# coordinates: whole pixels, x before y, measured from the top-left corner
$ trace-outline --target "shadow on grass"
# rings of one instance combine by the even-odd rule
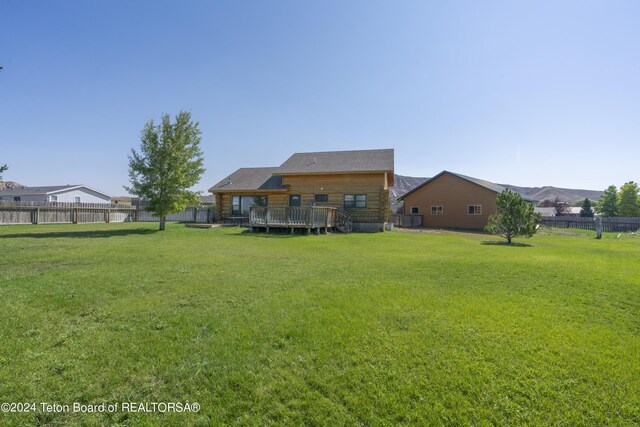
[[[133,235],[147,235],[156,233],[157,230],[140,228],[136,229],[122,229],[106,230],[76,231],[54,232],[43,232],[8,234],[0,235],[0,238],[83,238],[102,238],[117,237]]]
[[[499,241],[491,240],[493,241],[486,240],[481,242],[482,245],[502,246],[523,247],[533,247],[533,245],[525,243],[517,242],[507,243],[509,242],[503,241]]]
[[[280,229],[276,228],[267,232],[263,231],[252,231],[248,229],[243,231],[235,236],[251,237],[258,238],[298,238],[313,235],[316,233],[307,234],[306,229],[303,231],[297,231],[294,233],[292,235],[288,229]]]

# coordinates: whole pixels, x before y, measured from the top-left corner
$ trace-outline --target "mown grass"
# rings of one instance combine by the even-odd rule
[[[155,232],[155,223],[0,227],[0,402],[45,402],[98,404],[104,402],[199,402],[199,413],[0,414],[0,422],[6,425],[157,425],[358,425],[467,425],[550,425],[634,425],[640,422],[640,237],[608,235],[598,242],[590,232],[544,231],[528,241],[528,248],[481,244],[495,238],[480,234],[395,232],[391,233],[312,236],[248,234],[234,228],[202,230],[171,223],[165,232]]]

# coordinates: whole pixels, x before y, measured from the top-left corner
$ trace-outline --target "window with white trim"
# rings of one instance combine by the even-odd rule
[[[482,205],[468,205],[468,215],[481,215],[482,213]]]
[[[441,205],[432,205],[431,208],[431,215],[443,215],[443,206]]]
[[[81,196],[75,196],[74,198],[74,202],[77,203],[81,203]]]
[[[50,195],[49,198],[49,202],[57,202],[58,200],[58,196],[56,195]]]

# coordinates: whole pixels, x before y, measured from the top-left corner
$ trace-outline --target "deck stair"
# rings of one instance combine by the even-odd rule
[[[337,211],[335,227],[337,230],[343,233],[350,233],[352,230],[352,219],[351,214],[342,209],[338,208]]]

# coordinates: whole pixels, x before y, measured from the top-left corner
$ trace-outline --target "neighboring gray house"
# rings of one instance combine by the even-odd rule
[[[26,187],[18,189],[4,190],[0,190],[0,200],[34,202],[56,202],[79,203],[110,203],[112,199],[110,195],[83,185],[65,185],[61,186],[52,186]]]

